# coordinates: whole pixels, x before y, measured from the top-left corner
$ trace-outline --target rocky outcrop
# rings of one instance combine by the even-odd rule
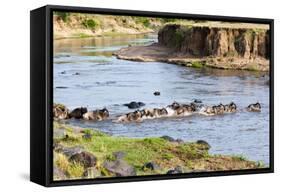
[[[176,48],[176,50],[182,53],[200,57],[208,56],[221,57],[232,56],[236,56],[248,59],[259,57],[268,58],[269,56],[269,31],[265,29],[222,28],[203,26],[192,26],[175,24],[167,25],[160,30],[158,34],[158,40],[159,44],[170,47]]]
[[[103,165],[106,170],[112,174],[118,176],[134,176],[136,175],[136,171],[134,167],[128,164],[125,160],[119,159],[118,159],[114,161],[105,161]]]
[[[233,69],[259,71],[269,71],[270,39],[268,25],[250,24],[241,23],[233,24],[228,23],[210,24],[208,22],[205,24],[190,25],[176,24],[166,24],[158,33],[158,43],[154,43],[148,46],[134,46],[123,48],[115,53],[118,59],[122,59],[147,62],[156,61],[172,63],[199,68],[205,66],[223,69]]]
[[[90,167],[94,167],[96,165],[97,159],[94,155],[88,152],[84,151],[83,152],[77,153],[71,156],[69,160],[72,161],[79,163],[80,163],[86,168]]]

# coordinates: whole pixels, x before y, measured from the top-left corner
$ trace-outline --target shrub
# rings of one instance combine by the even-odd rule
[[[162,20],[164,23],[175,22],[178,20],[175,18],[163,18]]]
[[[136,17],[136,23],[141,24],[145,27],[149,27],[150,23],[149,19],[145,17]]]
[[[72,163],[68,166],[67,173],[69,174],[70,178],[81,178],[84,172],[84,168],[81,164],[74,162]]]
[[[170,160],[174,158],[174,155],[170,153],[166,153],[162,155],[162,158],[166,160]]]
[[[66,12],[55,12],[55,16],[56,15],[60,18],[65,22],[67,22],[69,19],[70,13]]]
[[[203,63],[199,61],[193,61],[191,65],[192,67],[197,68],[202,68],[203,67]]]
[[[177,29],[175,33],[175,37],[174,35],[175,41],[175,45],[178,49],[180,47],[182,42],[184,39],[185,34],[183,30],[181,29]]]
[[[234,154],[233,159],[240,161],[247,161],[247,158],[245,156],[241,155],[235,155]]]
[[[68,171],[67,170],[69,166],[69,162],[66,156],[60,153],[56,153],[55,151],[54,156],[54,164],[59,168],[64,171]]]
[[[91,19],[87,19],[83,21],[82,24],[84,27],[91,29],[95,29],[99,26],[99,22],[97,20]]]

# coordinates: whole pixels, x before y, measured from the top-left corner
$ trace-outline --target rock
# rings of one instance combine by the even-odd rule
[[[165,135],[161,137],[159,137],[170,142],[184,143],[185,142],[181,139],[175,139],[169,136]]]
[[[183,168],[184,167],[178,166],[173,169],[169,170],[168,170],[166,174],[178,174],[188,172],[188,171]]]
[[[202,100],[196,99],[194,99],[193,102],[197,104],[200,103],[202,103]]]
[[[67,89],[69,87],[63,86],[57,86],[56,89]]]
[[[91,168],[88,168],[84,171],[83,176],[83,177],[88,178],[96,178],[101,177],[101,172],[94,167],[89,167]]]
[[[105,161],[103,165],[104,168],[111,173],[115,174],[117,176],[135,176],[136,174],[136,172],[133,166],[129,165],[126,161],[119,159],[115,161]]]
[[[155,91],[153,94],[156,96],[160,96],[160,92],[159,91]]]
[[[80,146],[68,147],[64,147],[63,145],[59,144],[58,143],[55,147],[55,151],[59,152],[64,154],[65,156],[70,157],[76,154],[81,153],[84,149],[84,148]]]
[[[203,140],[199,140],[195,143],[201,145],[203,150],[208,150],[212,147],[205,141]]]
[[[126,155],[125,152],[121,151],[116,151],[118,152],[113,152],[113,156],[117,159],[123,159],[125,156]]]
[[[169,136],[165,135],[161,137],[159,137],[163,139],[171,142],[173,142],[177,141],[173,138]]]
[[[67,179],[65,172],[55,166],[54,165],[53,172],[53,176],[54,180],[63,180]]]
[[[58,151],[60,151],[64,146],[63,145],[59,143],[54,141],[53,146],[53,150]]]
[[[143,106],[144,106],[146,105],[142,102],[138,102],[132,101],[134,102],[131,102],[123,105],[126,106],[130,109],[134,109],[139,108]]]
[[[210,172],[210,170],[204,169],[198,169],[194,170],[188,172],[196,173],[209,172]]]
[[[83,152],[77,153],[71,156],[69,160],[72,161],[74,161],[80,163],[86,168],[90,167],[94,167],[96,165],[97,159],[94,155],[88,152],[84,151]]]
[[[84,139],[91,140],[92,139],[92,135],[88,133],[86,133],[82,136]]]
[[[176,139],[175,141],[180,144],[184,143],[185,142],[181,139]]]
[[[142,169],[145,170],[147,169],[152,170],[158,170],[161,168],[154,162],[148,162],[146,163],[145,163]]]

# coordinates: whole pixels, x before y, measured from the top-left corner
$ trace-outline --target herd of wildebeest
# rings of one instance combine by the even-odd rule
[[[196,100],[192,102],[187,104],[175,102],[165,107],[161,108],[150,108],[138,109],[132,112],[114,117],[112,118],[113,122],[120,123],[137,122],[141,122],[147,119],[166,118],[171,117],[180,117],[189,116],[195,114],[203,115],[207,116],[220,115],[237,112],[237,106],[233,101],[228,104],[222,104],[209,106],[207,105],[203,105],[200,100]],[[70,119],[72,118],[77,119],[81,119],[95,121],[101,121],[105,120],[109,118],[110,114],[107,108],[100,109],[94,110],[89,110],[85,107],[80,107],[70,110],[65,106],[61,104],[53,104],[53,119]],[[261,112],[261,105],[258,101],[257,103],[251,104],[246,107],[247,112]],[[128,104],[123,104],[130,109],[143,107],[145,104],[141,102],[132,102]]]

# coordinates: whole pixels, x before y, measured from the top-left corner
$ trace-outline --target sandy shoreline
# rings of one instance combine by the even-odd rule
[[[123,48],[113,54],[119,59],[146,62],[164,62],[182,65],[190,67],[197,67],[197,68],[206,66],[207,67],[217,68],[222,69],[235,69],[240,70],[261,71],[269,71],[269,60],[265,59],[266,58],[259,57],[252,59],[248,59],[236,57],[216,57],[212,56],[208,57],[196,57],[191,55],[185,54],[178,52],[171,48],[164,46],[159,45],[160,44],[156,43],[146,46],[132,46],[125,48]]]

